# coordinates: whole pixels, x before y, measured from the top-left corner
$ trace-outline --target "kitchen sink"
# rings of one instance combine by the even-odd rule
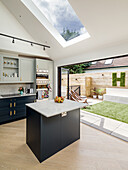
[[[18,94],[10,94],[0,95],[3,97],[9,97],[20,96],[19,92]]]

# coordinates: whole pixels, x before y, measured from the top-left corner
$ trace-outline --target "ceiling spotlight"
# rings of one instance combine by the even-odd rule
[[[43,48],[44,52],[45,50],[45,45]]]
[[[33,46],[33,43],[31,43],[31,46]]]
[[[15,42],[13,37],[12,43],[16,43]]]

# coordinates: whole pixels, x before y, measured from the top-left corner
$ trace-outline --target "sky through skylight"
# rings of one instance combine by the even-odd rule
[[[67,0],[32,0],[36,6],[37,6],[47,19],[56,29],[62,36],[66,41],[68,41],[85,33],[87,33],[86,29],[85,28],[82,24],[71,6]]]

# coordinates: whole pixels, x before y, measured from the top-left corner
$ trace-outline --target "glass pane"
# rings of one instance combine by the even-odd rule
[[[113,60],[114,59],[107,59],[105,62],[105,64],[112,64]]]
[[[87,33],[86,29],[85,28],[82,24],[78,17],[77,16],[75,12],[69,3],[68,0],[32,0],[34,3],[47,19],[56,29],[66,41],[68,41],[85,33]]]
[[[68,70],[62,68],[61,71],[61,96],[66,97],[64,98],[68,98],[68,73],[69,75]]]

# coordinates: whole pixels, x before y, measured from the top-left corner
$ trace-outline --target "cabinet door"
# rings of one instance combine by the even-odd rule
[[[15,111],[16,115],[15,113],[15,118],[26,116],[26,108],[25,104],[29,103],[33,103],[36,98],[35,96],[25,96],[23,97],[18,97],[14,99],[13,107]]]
[[[71,111],[67,113],[67,116],[61,117],[61,138],[62,148],[67,146],[73,142],[80,138],[80,109],[76,109],[76,110]]]
[[[20,81],[29,82],[34,82],[35,76],[34,61],[34,59],[33,59],[24,58],[20,59]]]
[[[48,70],[48,63],[49,65],[48,60],[38,59],[37,59],[36,60],[36,69],[39,70]]]
[[[13,110],[6,108],[1,108],[0,111],[0,124],[5,122],[13,120]]]
[[[61,129],[60,124],[60,115],[56,115],[58,116],[49,117],[51,118],[42,117],[41,120],[41,124],[42,128],[41,133],[42,140],[40,141],[42,142],[41,145],[42,147],[44,144],[44,152],[41,153],[41,157],[43,157],[45,159],[57,152],[57,151],[61,149],[61,145],[60,130]]]
[[[8,121],[12,120],[13,116],[13,103],[12,99],[1,99],[0,102],[0,124]]]
[[[2,81],[2,56],[0,56],[0,81]]]

